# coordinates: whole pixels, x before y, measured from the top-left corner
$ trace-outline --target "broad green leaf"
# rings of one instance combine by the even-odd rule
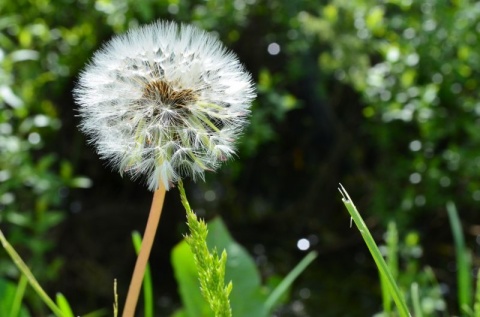
[[[266,299],[266,294],[262,288],[260,275],[253,259],[245,249],[233,239],[224,224],[220,218],[216,218],[208,223],[208,227],[209,233],[207,239],[208,245],[212,250],[215,246],[219,253],[225,249],[227,253],[227,260],[225,282],[233,281],[233,288],[230,297],[233,315],[236,317],[249,317],[253,316],[257,317],[268,316],[264,307],[264,303]]]
[[[13,284],[2,279],[0,279],[0,316],[9,316],[15,293],[15,288]]]

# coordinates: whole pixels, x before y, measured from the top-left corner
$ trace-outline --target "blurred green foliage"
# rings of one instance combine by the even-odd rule
[[[199,184],[191,197],[205,204],[205,210],[224,211],[233,228],[247,227],[235,233],[253,249],[259,240],[271,247],[268,256],[261,252],[256,257],[264,275],[287,272],[298,260],[293,240],[313,234],[327,253],[349,244],[348,239],[338,228],[345,220],[335,196],[338,181],[357,191],[352,197],[360,196],[359,209],[368,210],[373,223],[386,223],[394,217],[401,232],[407,225],[417,226],[427,252],[437,252],[434,256],[452,256],[445,237],[434,237],[447,222],[444,205],[450,199],[458,204],[462,220],[474,221],[480,196],[479,98],[480,42],[480,5],[474,1],[348,0],[315,1],[311,0],[237,0],[233,1],[113,0],[0,1],[0,203],[0,224],[11,242],[26,260],[41,282],[56,280],[63,261],[55,253],[58,226],[65,218],[73,202],[71,188],[90,187],[89,179],[75,175],[86,174],[100,184],[110,172],[102,166],[77,131],[71,90],[77,74],[102,42],[129,28],[161,18],[190,23],[217,34],[222,41],[239,55],[257,82],[258,98],[252,109],[251,124],[239,144],[241,160],[231,162],[215,175],[209,175],[206,185]],[[337,303],[351,299],[346,287],[333,296],[319,291],[279,310],[278,314],[299,316],[321,310],[326,316],[358,311],[376,312],[379,308],[363,297],[347,307]],[[15,280],[19,274],[0,252],[0,277]],[[92,201],[106,199],[104,187],[87,192]],[[29,294],[29,309],[41,316],[43,310]],[[347,249],[346,263],[354,270],[360,270]],[[206,190],[213,191],[218,199],[209,202],[203,199]],[[324,273],[320,266],[315,277],[332,278],[334,272]],[[363,271],[353,271],[352,278],[359,279]],[[327,279],[323,285],[338,285],[338,275],[331,284]],[[322,263],[342,260],[336,255]],[[119,193],[112,189],[110,196],[114,201]],[[419,267],[411,276],[423,276]],[[268,49],[276,43],[278,51]],[[300,306],[305,301],[311,308]]]
[[[464,1],[408,1],[402,0],[380,1],[349,1],[335,0],[313,12],[303,12],[299,14],[302,29],[313,40],[327,46],[319,55],[318,62],[321,69],[355,89],[362,98],[362,111],[375,153],[369,158],[375,166],[373,173],[373,210],[387,218],[387,214],[395,211],[410,212],[438,211],[450,200],[461,201],[465,208],[476,208],[480,199],[480,151],[479,147],[480,107],[479,83],[480,67],[480,6],[478,2]],[[403,223],[411,221],[407,217],[398,219]],[[392,184],[399,190],[393,190],[384,184]]]
[[[444,292],[434,272],[430,266],[422,266],[421,261],[424,251],[420,243],[420,239],[418,233],[410,231],[400,238],[395,223],[390,222],[385,237],[386,245],[380,247],[387,261],[388,265],[404,295],[410,310],[416,316],[448,316],[447,307],[444,297]],[[391,297],[387,295],[386,285],[382,285],[382,292],[384,303],[383,312],[376,315],[378,317],[385,316],[391,316],[394,310]]]
[[[73,27],[69,26],[68,14],[58,15],[56,10],[65,9],[70,3],[57,1],[55,7],[44,1],[1,1],[0,8],[2,15],[0,19],[0,223],[6,232],[11,242],[28,259],[28,263],[41,281],[57,280],[62,261],[60,257],[52,256],[51,252],[57,243],[53,230],[65,217],[64,209],[70,188],[82,188],[90,186],[90,179],[75,176],[72,157],[67,158],[62,156],[59,134],[63,124],[69,123],[61,120],[63,96],[68,93],[72,66],[75,70],[80,66],[78,56],[70,52],[80,42],[93,44],[97,42],[85,34],[91,34],[92,24],[80,21]],[[19,275],[11,263],[2,252],[0,258],[0,276],[13,278]],[[41,306],[35,296],[29,296],[34,310],[42,311]]]

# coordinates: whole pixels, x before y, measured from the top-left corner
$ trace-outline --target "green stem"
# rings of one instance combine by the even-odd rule
[[[3,234],[3,233],[0,229],[0,241],[7,252],[17,267],[27,279],[29,283],[38,295],[57,317],[64,317],[63,313],[60,309],[55,303],[47,294],[40,285],[28,267],[24,262],[19,255],[9,243]]]
[[[28,284],[28,281],[25,275],[21,275],[18,284],[15,294],[10,313],[9,317],[17,317],[20,311],[21,306],[25,291]]]

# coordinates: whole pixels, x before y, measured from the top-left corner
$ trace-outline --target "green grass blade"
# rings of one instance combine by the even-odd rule
[[[390,294],[390,290],[388,284],[388,282],[383,275],[379,272],[379,276],[381,291],[382,296],[383,316],[391,316],[392,312],[392,297]]]
[[[153,317],[154,315],[153,293],[153,289],[151,276],[150,267],[148,263],[147,265],[144,277],[143,286],[144,308],[144,317]],[[142,241],[141,235],[136,231],[132,233],[132,239],[137,256],[138,256],[141,247]]]
[[[423,317],[422,311],[421,309],[420,300],[419,287],[418,283],[413,282],[411,286],[411,293],[413,308],[415,317]]]
[[[281,296],[286,292],[294,281],[308,266],[318,255],[316,251],[310,251],[295,267],[281,282],[272,292],[266,300],[265,305],[266,311],[271,312],[276,303],[280,300]]]
[[[474,311],[473,317],[480,317],[480,270],[478,270],[477,273],[477,279],[475,295]]]
[[[50,309],[57,317],[65,317],[63,313],[59,307],[55,303],[47,294],[40,285],[28,267],[4,236],[2,231],[0,229],[0,241],[7,252],[17,267],[27,279],[30,285],[34,290],[37,294]]]
[[[75,315],[74,315],[70,305],[64,295],[60,293],[57,293],[56,297],[56,301],[58,306],[62,311],[65,317],[75,317]]]
[[[457,210],[453,202],[448,202],[446,206],[449,218],[455,246],[456,257],[458,292],[458,298],[460,311],[462,315],[467,309],[471,307],[473,283],[472,278],[470,274],[472,265],[470,256],[466,248],[462,229]]]
[[[28,284],[28,281],[25,275],[21,274],[18,285],[16,289],[14,300],[13,300],[9,317],[17,317],[20,311],[25,291]]]
[[[364,240],[375,262],[380,273],[384,277],[398,310],[400,317],[406,317],[411,316],[409,312],[405,301],[397,285],[391,272],[371,234],[361,216],[344,188],[341,184],[339,190],[343,196],[342,200]]]

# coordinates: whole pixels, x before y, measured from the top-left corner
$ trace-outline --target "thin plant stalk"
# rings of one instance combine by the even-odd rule
[[[64,317],[64,314],[61,310],[55,303],[47,294],[40,285],[28,267],[4,236],[2,231],[0,229],[0,241],[4,248],[11,258],[17,267],[27,279],[30,285],[38,295],[57,317]]]
[[[470,274],[471,270],[471,261],[470,256],[466,248],[462,229],[457,210],[453,202],[448,202],[446,206],[449,218],[455,246],[457,271],[458,293],[459,308],[462,316],[464,316],[466,309],[471,308],[472,294],[473,282]]]
[[[142,241],[142,245],[135,266],[128,292],[122,317],[134,317],[136,307],[144,275],[148,260],[162,212],[166,192],[165,188],[160,181],[160,187],[155,191],[144,235]]]
[[[22,302],[28,282],[27,278],[23,273],[20,277],[17,288],[15,294],[15,295],[10,312],[10,317],[17,317],[19,314],[21,307]]]
[[[376,264],[379,271],[383,276],[393,299],[397,307],[398,311],[400,317],[407,317],[411,316],[409,312],[405,301],[396,283],[392,274],[371,234],[362,218],[345,189],[341,184],[339,190],[343,197],[342,201],[346,207],[362,236]]]
[[[115,278],[114,280],[113,288],[114,292],[114,296],[113,311],[113,315],[114,317],[118,317],[118,300],[117,285],[117,281]]]

